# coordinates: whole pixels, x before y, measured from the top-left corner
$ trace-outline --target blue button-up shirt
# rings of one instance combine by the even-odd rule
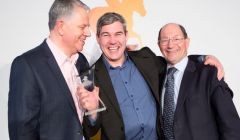
[[[157,140],[156,127],[156,108],[155,101],[149,88],[146,82],[143,77],[134,64],[125,53],[127,59],[121,67],[112,67],[104,58],[104,62],[108,70],[113,85],[123,118],[125,130],[126,140],[137,140],[141,139],[146,140]]]

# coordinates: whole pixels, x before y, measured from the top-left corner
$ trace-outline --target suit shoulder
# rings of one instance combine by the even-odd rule
[[[36,57],[40,54],[44,54],[39,52],[41,52],[45,49],[44,48],[48,47],[46,41],[44,41],[44,42],[37,46],[27,51],[20,55],[20,57],[28,57],[33,58],[31,57]]]
[[[22,60],[27,58],[31,58],[37,55],[35,55],[36,51],[36,48],[32,48],[34,49],[29,50],[26,52],[25,52],[18,56],[14,58],[13,62],[17,62],[22,61]]]
[[[148,57],[155,57],[156,56],[154,52],[149,48],[148,47],[144,47],[139,50],[135,51],[128,51],[128,55],[129,54],[133,56]]]
[[[186,71],[190,71],[195,72],[196,76],[197,74],[201,80],[206,79],[204,80],[208,80],[208,82],[217,80],[217,71],[216,67],[210,65],[206,65],[203,63],[193,62],[195,61],[189,60],[188,65],[186,69],[188,70]]]
[[[217,72],[217,68],[215,66],[207,65],[206,65],[203,63],[194,62],[197,68],[197,70],[204,71],[209,73],[213,73],[212,74]]]
[[[23,61],[28,62],[32,62],[33,60],[33,63],[40,58],[42,58],[42,55],[45,53],[42,53],[42,52],[44,48],[44,47],[48,47],[43,45],[44,44],[42,44],[38,46],[25,52],[18,56],[14,58],[13,63],[19,63]]]
[[[148,47],[144,47],[138,51],[141,51],[139,52],[145,53],[151,55],[156,56],[154,52]]]

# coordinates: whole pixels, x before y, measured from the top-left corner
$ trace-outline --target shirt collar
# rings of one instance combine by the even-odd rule
[[[120,67],[115,67],[111,66],[107,60],[106,56],[103,55],[103,61],[105,65],[107,68],[108,69],[115,69]],[[124,68],[126,64],[130,59],[129,58],[129,54],[128,56],[127,52],[124,52],[125,57],[126,59],[124,61],[123,66],[122,64],[121,68]]]
[[[63,53],[63,51],[58,48],[54,43],[55,42],[52,42],[50,38],[46,38],[48,39],[46,41],[52,53],[53,53],[54,57],[56,60],[59,66],[61,66],[67,61],[72,62],[70,63],[76,64],[77,58],[78,60],[79,54],[77,53],[75,54],[70,57],[69,57]]]
[[[183,72],[184,72],[185,69],[187,65],[188,61],[188,57],[186,55],[181,61],[173,66],[170,66],[168,63],[167,68],[168,69],[172,67],[175,67],[178,71]]]

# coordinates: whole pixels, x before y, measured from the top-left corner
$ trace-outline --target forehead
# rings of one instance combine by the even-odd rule
[[[102,26],[100,33],[101,32],[107,32],[111,33],[120,32],[124,32],[123,24],[118,21],[114,22],[114,23]]]
[[[167,25],[166,25],[163,27],[161,32],[161,36],[172,36],[183,35],[183,34],[179,26],[180,25],[174,24],[169,24]]]

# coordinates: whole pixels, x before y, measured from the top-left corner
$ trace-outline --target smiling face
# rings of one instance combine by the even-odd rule
[[[97,40],[102,50],[104,55],[109,63],[113,66],[121,66],[123,63],[125,59],[124,53],[126,49],[127,36],[127,32],[125,32],[122,22],[117,21],[107,25],[102,26],[102,27],[98,36],[97,35]]]
[[[183,59],[187,54],[187,50],[189,46],[189,38],[187,38],[185,39],[182,31],[179,25],[171,23],[172,24],[168,24],[163,27],[160,33],[160,39],[158,44],[161,51],[163,55],[169,64],[173,65],[177,63]]]
[[[66,54],[71,56],[71,55],[76,53],[82,50],[85,43],[86,38],[90,36],[89,23],[88,14],[86,10],[79,6],[75,6],[74,11],[73,9],[72,14],[66,17],[62,18],[62,20],[59,20],[58,23],[60,26],[59,31],[62,37],[62,48]]]

